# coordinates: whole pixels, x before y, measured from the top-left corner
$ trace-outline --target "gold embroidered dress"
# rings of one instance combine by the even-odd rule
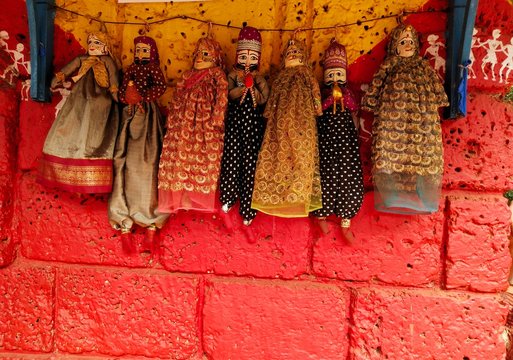
[[[59,74],[61,81],[78,70],[78,74],[72,78],[76,83],[54,122],[47,136],[44,146],[39,168],[38,181],[44,185],[70,191],[84,193],[109,193],[112,188],[113,157],[114,149],[119,123],[119,118],[117,105],[113,100],[112,94],[118,92],[118,77],[116,64],[110,55],[84,55],[77,57],[64,67]]]
[[[273,83],[264,114],[267,119],[267,125],[262,146],[258,159],[255,177],[255,183],[252,201],[252,208],[265,213],[282,217],[306,217],[310,212],[322,207],[316,120],[316,116],[322,114],[319,86],[310,69],[305,65],[284,68]]]
[[[441,128],[438,108],[448,105],[447,97],[436,73],[427,62],[418,55],[418,41],[415,54],[409,57],[397,56],[396,50],[400,32],[406,31],[404,24],[393,31],[389,54],[375,75],[369,88],[362,100],[362,109],[374,112],[372,155],[372,168],[375,191],[375,205],[378,210],[397,213],[429,213],[437,211],[443,172],[443,149]],[[415,30],[410,27],[409,31]]]
[[[202,69],[192,69],[186,72],[178,83],[167,120],[167,131],[163,143],[163,148],[160,160],[158,184],[159,194],[159,211],[167,213],[173,213],[181,209],[211,212],[215,210],[215,202],[223,148],[224,128],[224,120],[228,99],[228,84],[225,73],[219,65]],[[220,47],[215,45],[216,52],[220,51]]]
[[[117,88],[118,82],[116,65],[110,56],[79,56],[61,70],[67,76],[71,74],[85,63],[94,61],[94,65],[105,68],[109,76],[101,75],[95,75],[95,67],[91,66],[75,85],[53,124],[48,134],[44,145],[42,158],[40,163],[39,182],[48,186],[60,188],[64,190],[85,193],[107,193],[111,191],[112,185],[112,161],[119,120],[117,106],[113,101],[109,91],[109,87]],[[97,78],[104,79],[100,83]]]

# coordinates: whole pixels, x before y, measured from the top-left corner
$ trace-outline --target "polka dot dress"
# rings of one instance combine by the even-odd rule
[[[234,101],[229,103],[229,110],[225,130],[225,140],[222,160],[221,164],[220,187],[220,199],[222,204],[226,204],[230,207],[234,205],[238,197],[240,200],[240,207],[239,211],[243,219],[249,221],[253,219],[256,215],[257,211],[251,208],[252,195],[254,184],[254,177],[258,155],[261,145],[265,129],[265,121],[260,107],[254,108],[251,96],[246,96],[242,104],[239,103],[240,99]]]
[[[324,111],[322,116],[317,119],[322,193],[322,200],[323,208],[314,212],[315,216],[324,217],[334,214],[344,219],[352,219],[360,209],[363,199],[363,180],[357,133],[351,114],[348,110],[343,111],[337,110],[336,114],[332,114],[332,108],[330,107]]]

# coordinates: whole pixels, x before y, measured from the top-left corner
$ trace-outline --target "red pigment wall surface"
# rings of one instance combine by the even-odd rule
[[[368,164],[370,141],[362,140],[362,157],[368,190],[361,210],[352,223],[357,240],[351,245],[342,240],[336,219],[329,219],[330,235],[322,235],[311,219],[281,219],[259,214],[247,232],[234,208],[226,217],[215,214],[180,213],[172,216],[161,233],[161,257],[157,260],[145,253],[128,256],[123,253],[119,236],[107,222],[107,196],[74,194],[44,188],[35,182],[37,163],[60,96],[56,95],[49,105],[21,99],[21,78],[13,86],[0,82],[0,359],[300,359],[505,359],[507,350],[504,333],[509,307],[500,294],[507,289],[511,259],[509,248],[511,213],[502,192],[513,188],[513,152],[510,140],[513,134],[513,106],[502,100],[510,85],[485,77],[480,67],[487,50],[476,47],[475,78],[469,79],[468,117],[443,122],[445,160],[444,189],[439,212],[430,215],[406,216],[375,212]],[[493,29],[501,29],[500,42],[509,44],[513,30],[513,6],[505,0],[495,0],[481,3],[476,21],[477,36],[482,44],[492,38]],[[24,1],[16,0],[0,17],[10,34],[9,49],[28,39]],[[384,56],[384,42],[352,64],[349,70],[351,83],[366,84]],[[57,69],[83,50],[71,35],[56,28],[55,64]],[[443,34],[445,18],[425,13],[408,19],[420,29],[424,50],[429,33]],[[0,49],[0,70],[5,69],[11,59]],[[500,55],[495,71],[498,75],[504,56]],[[136,232],[135,239],[141,242],[145,233]],[[492,74],[489,63],[484,73]]]

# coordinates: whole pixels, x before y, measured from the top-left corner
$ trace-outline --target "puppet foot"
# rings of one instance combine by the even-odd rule
[[[150,226],[146,228],[146,232],[145,237],[143,241],[142,248],[143,251],[148,251],[153,254],[154,254],[156,249],[158,249],[159,245],[158,241],[159,243],[157,228],[155,225],[150,225]]]
[[[244,225],[247,226],[251,225],[251,224],[253,220],[254,219],[248,219],[250,220],[244,219],[243,222]]]
[[[136,250],[135,245],[132,238],[131,229],[127,228],[122,228],[121,231],[121,239],[123,252],[129,255],[134,254]]]
[[[353,233],[350,229],[350,225],[351,223],[350,219],[342,219],[341,222],[341,231],[344,238],[349,244],[353,244],[355,240],[355,237]]]
[[[317,223],[320,229],[324,235],[328,234],[330,232],[329,227],[329,225],[326,219],[326,217],[320,217],[318,218],[317,219]]]
[[[223,204],[222,206],[222,210],[224,213],[228,213],[230,211],[231,207],[227,204]]]
[[[254,232],[253,231],[254,228],[248,226],[249,224],[248,225],[244,224],[247,225],[243,227],[242,230],[245,237],[248,242],[248,243],[252,244],[256,243],[256,237]],[[246,222],[246,220],[243,221]],[[250,223],[252,222],[250,221],[249,221]]]
[[[225,227],[228,231],[232,231],[233,229],[233,224],[231,219],[229,215],[222,208],[222,211],[218,211],[218,214],[221,219],[222,220]],[[224,205],[223,206],[224,208]]]

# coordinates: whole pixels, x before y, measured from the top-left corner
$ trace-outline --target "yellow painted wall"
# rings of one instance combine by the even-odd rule
[[[243,22],[260,29],[294,29],[300,27],[327,27],[352,23],[365,19],[377,18],[405,10],[412,11],[421,7],[425,0],[399,0],[389,1],[353,0],[349,1],[329,0],[285,0],[263,1],[231,0],[213,0],[204,2],[168,3],[117,4],[117,0],[56,0],[58,6],[108,22],[151,22],[179,15],[185,15],[208,21],[241,27]],[[191,57],[196,41],[207,33],[209,25],[192,20],[177,19],[150,26],[148,35],[156,39],[159,48],[162,68],[172,87],[183,71],[191,67]],[[347,46],[349,63],[372,48],[386,36],[387,31],[396,26],[396,19],[390,18],[336,29],[300,32],[300,37],[306,40],[310,50],[310,60],[318,77],[322,77],[319,61],[331,38],[336,35],[338,40]],[[132,40],[145,27],[139,25],[117,24],[106,23],[106,28],[113,39],[114,53],[120,58],[124,69],[132,62]],[[281,52],[293,32],[278,32],[262,31],[263,39],[262,62],[261,72],[274,74],[279,67]],[[58,9],[55,23],[66,31],[71,32],[83,45],[89,31],[101,29],[100,23]],[[228,68],[233,65],[238,29],[223,27],[213,25],[212,30],[213,34],[223,47]],[[163,103],[168,103],[170,91],[164,96]]]

